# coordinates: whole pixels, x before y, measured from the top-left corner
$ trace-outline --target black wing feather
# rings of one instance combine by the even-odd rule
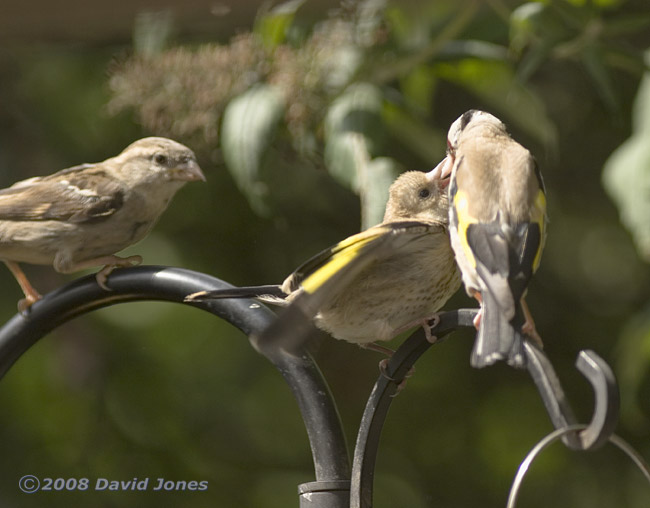
[[[379,235],[361,247],[353,258],[333,276],[328,278],[315,292],[310,293],[305,291],[298,293],[289,305],[281,312],[276,320],[258,336],[252,338],[254,343],[267,345],[271,344],[289,351],[294,351],[302,347],[314,330],[312,320],[323,304],[345,289],[362,271],[373,263],[391,255],[406,243],[427,234],[447,230],[442,224],[413,221],[399,221],[376,226],[385,229],[385,233]],[[347,248],[344,243],[322,252],[306,262],[296,271],[302,281],[326,264],[333,254]]]

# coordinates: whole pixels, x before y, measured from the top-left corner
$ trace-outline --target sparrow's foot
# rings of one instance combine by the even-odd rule
[[[142,263],[143,259],[140,255],[136,255],[123,258],[116,256],[109,256],[94,261],[101,261],[94,264],[106,264],[96,275],[96,280],[99,286],[106,291],[112,291],[106,284],[108,277],[113,270],[117,268],[136,266]]]
[[[42,296],[36,292],[34,294],[26,295],[26,297],[18,301],[17,308],[21,315],[26,315],[31,307],[34,303],[42,298]]]
[[[17,307],[19,312],[24,315],[33,304],[42,298],[41,294],[33,287],[20,267],[15,261],[3,260],[6,265],[13,275],[20,286],[25,296],[24,299],[19,300]]]

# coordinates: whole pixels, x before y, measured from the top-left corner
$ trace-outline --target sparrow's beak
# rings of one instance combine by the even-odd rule
[[[184,162],[178,166],[173,170],[173,178],[177,180],[186,181],[207,181],[202,171],[195,160],[190,159],[186,162]]]
[[[425,174],[428,181],[438,181],[441,189],[446,188],[449,184],[453,162],[452,156],[447,156],[433,169],[429,172]]]

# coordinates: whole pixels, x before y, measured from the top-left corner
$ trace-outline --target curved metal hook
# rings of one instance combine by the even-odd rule
[[[591,350],[582,350],[576,361],[576,366],[590,382],[594,390],[595,400],[593,417],[586,429],[578,434],[581,442],[582,449],[586,450],[595,449],[607,443],[617,426],[620,407],[620,396],[616,379],[609,365],[599,356]]]
[[[572,449],[579,450],[595,449],[607,442],[615,430],[618,420],[620,404],[619,392],[615,377],[609,365],[593,351],[585,350],[580,352],[575,366],[588,379],[594,391],[595,399],[594,412],[590,423],[585,429],[578,433],[566,433],[562,438],[565,445]],[[577,424],[577,420],[567,400],[558,378],[550,362],[544,353],[531,343],[525,341],[524,346],[527,362],[527,368],[539,391],[553,425],[557,429],[562,429]]]

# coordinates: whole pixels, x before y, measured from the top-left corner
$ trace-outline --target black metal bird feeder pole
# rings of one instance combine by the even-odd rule
[[[316,481],[299,485],[300,508],[367,508],[372,506],[374,470],[381,432],[393,396],[419,357],[432,345],[420,330],[405,341],[390,359],[385,373],[380,375],[367,403],[358,434],[351,469],[343,431],[337,409],[325,380],[311,356],[303,349],[292,352],[252,342],[253,347],[269,359],[282,374],[296,398],[308,435],[314,463]],[[186,295],[199,291],[233,287],[215,277],[185,269],[155,266],[141,266],[117,270],[109,278],[110,292],[101,289],[92,275],[77,280],[47,295],[31,307],[27,315],[16,315],[0,329],[0,379],[35,342],[62,324],[89,311],[120,303],[148,300],[182,303]],[[563,440],[570,448],[582,450],[595,448],[605,443],[613,433],[618,419],[619,397],[615,379],[609,366],[592,351],[582,351],[576,366],[592,384],[595,396],[595,410],[590,424],[583,430],[565,434]],[[553,424],[559,430],[576,424],[576,420],[551,364],[542,351],[527,342],[525,348],[527,369],[536,385]],[[274,321],[275,315],[266,307],[248,299],[222,299],[203,303],[189,303],[229,322],[248,336],[257,335]],[[440,340],[460,327],[471,327],[476,309],[461,309],[441,314],[431,333]]]

